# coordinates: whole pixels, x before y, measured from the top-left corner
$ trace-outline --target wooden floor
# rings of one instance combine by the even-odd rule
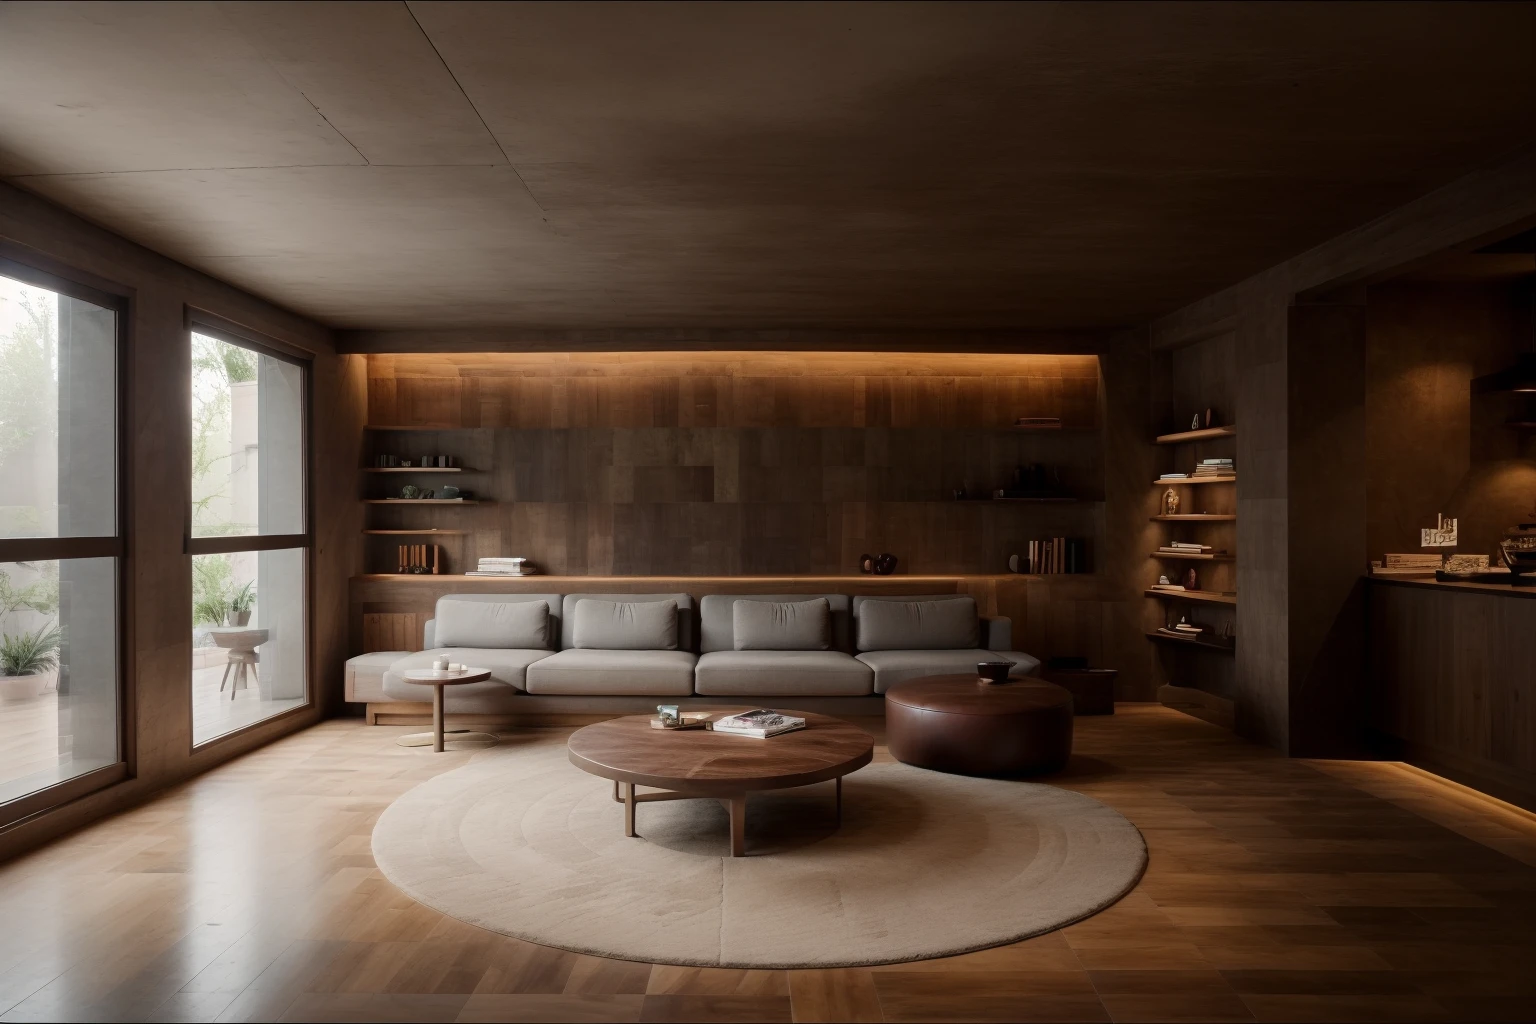
[[[1536,1004],[1536,819],[1400,766],[1287,761],[1174,711],[1125,705],[1114,718],[1078,719],[1078,757],[1059,783],[1112,804],[1143,829],[1152,854],[1146,877],[1119,905],[1067,929],[1019,944],[953,958],[870,969],[783,972],[692,969],[613,961],[545,948],[478,930],[417,905],[383,880],[370,855],[369,833],[380,810],[410,786],[473,755],[394,746],[395,730],[336,720],[274,745],[0,869],[0,1020],[891,1020],[1526,1020]]]

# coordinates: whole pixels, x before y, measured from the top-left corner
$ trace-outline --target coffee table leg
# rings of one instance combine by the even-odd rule
[[[743,857],[745,853],[745,822],[747,798],[745,794],[730,797],[730,804],[729,809],[730,817],[731,857]]]
[[[636,837],[635,824],[636,802],[635,784],[624,784],[625,824],[625,836],[630,837]]]
[[[437,684],[434,688],[433,717],[433,730],[434,752],[444,752],[444,687]]]
[[[842,777],[840,776],[835,779],[835,806],[836,820],[840,825],[842,810]]]

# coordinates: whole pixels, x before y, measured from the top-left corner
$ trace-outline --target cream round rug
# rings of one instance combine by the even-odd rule
[[[1147,859],[1138,829],[1116,811],[1088,797],[1048,785],[953,776],[894,763],[871,765],[845,778],[842,824],[835,822],[832,783],[750,797],[745,858],[729,858],[728,813],[716,801],[688,800],[642,804],[637,810],[637,839],[623,836],[623,807],[612,799],[613,784],[573,767],[561,742],[515,739],[409,791],[384,811],[373,832],[373,856],[390,881],[417,900],[452,917],[535,943],[614,958],[672,964],[758,968],[857,966],[938,957],[1008,943],[1069,924],[1114,903],[1138,881]]]

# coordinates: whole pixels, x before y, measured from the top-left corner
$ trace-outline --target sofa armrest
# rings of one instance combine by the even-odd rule
[[[435,648],[435,617],[425,621],[423,633],[423,650],[430,650]]]
[[[1009,617],[1000,616],[998,617],[983,617],[982,621],[984,625],[983,644],[986,649],[996,652],[1004,652],[1012,649],[1011,621]]]

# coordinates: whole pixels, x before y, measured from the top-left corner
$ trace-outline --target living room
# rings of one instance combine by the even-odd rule
[[[0,1020],[1529,1020],[1536,946],[1536,329],[1536,7],[1526,5],[15,3],[0,9],[0,921]]]

